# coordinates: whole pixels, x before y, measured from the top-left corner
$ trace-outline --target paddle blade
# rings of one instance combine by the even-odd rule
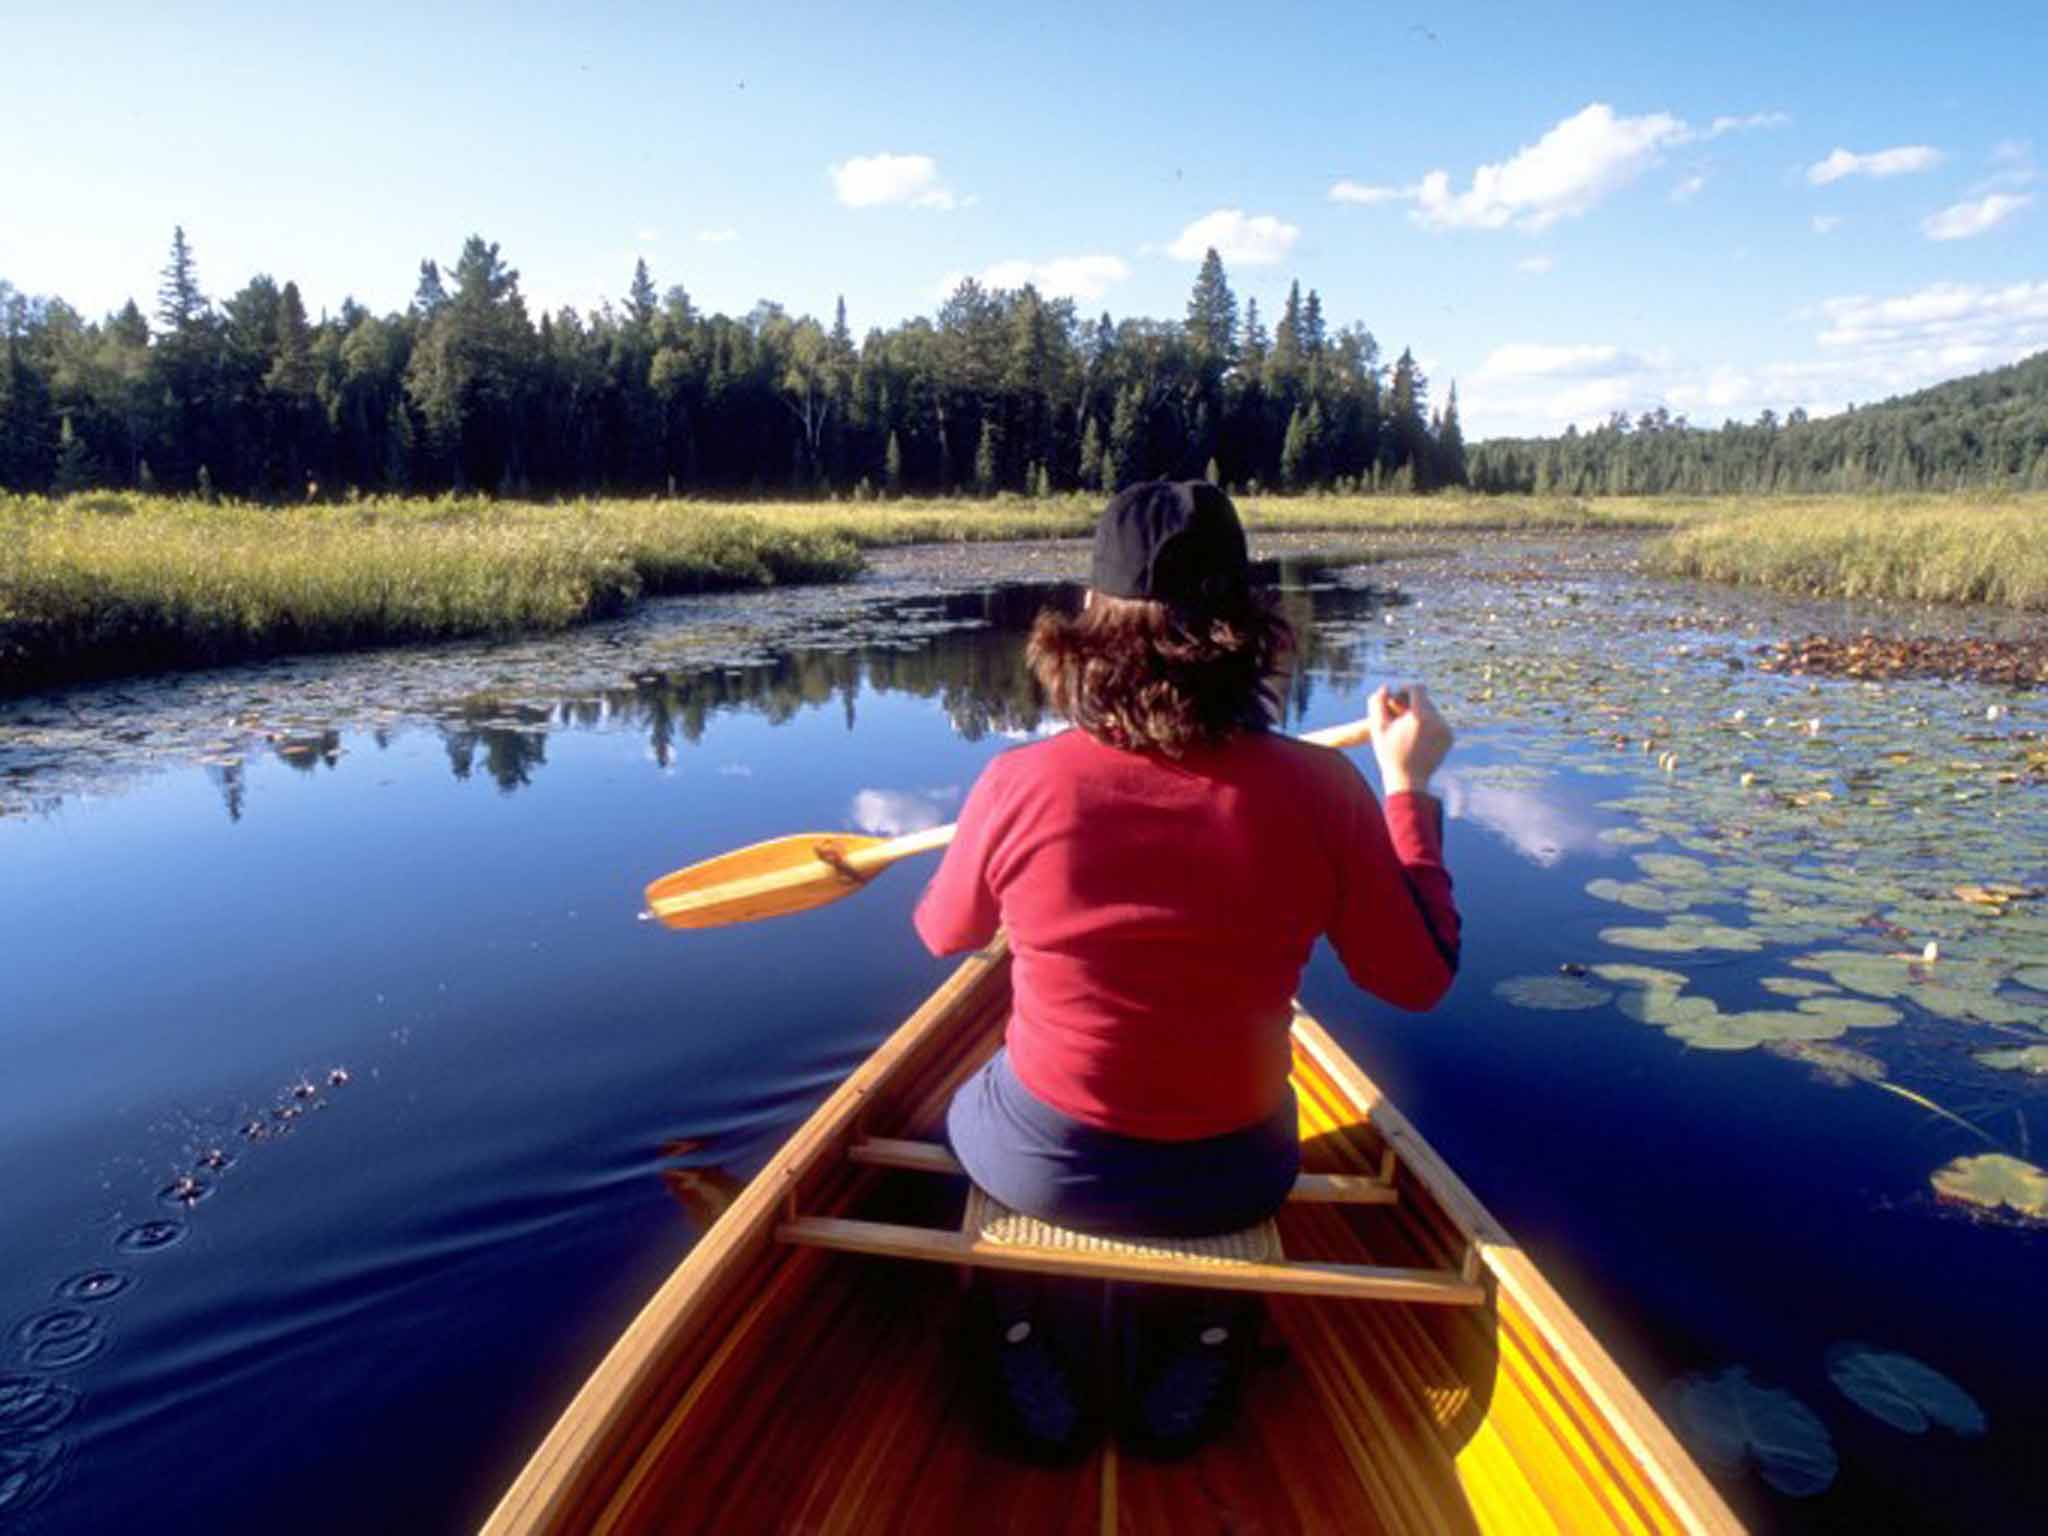
[[[727,853],[667,874],[646,886],[647,909],[666,926],[679,929],[712,927],[798,912],[834,902],[862,887],[863,880],[832,862],[884,843],[885,839],[840,833],[807,833],[777,838]]]

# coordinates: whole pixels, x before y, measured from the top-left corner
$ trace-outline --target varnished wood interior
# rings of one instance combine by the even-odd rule
[[[1345,1177],[1375,1175],[1392,1148],[1399,1204],[1295,1203],[1278,1218],[1288,1254],[1312,1261],[1448,1269],[1476,1250],[1491,1304],[1475,1309],[1274,1295],[1267,1303],[1270,1348],[1233,1429],[1189,1459],[1159,1464],[1120,1453],[1113,1438],[1074,1466],[1037,1466],[997,1440],[977,1361],[976,1292],[951,1268],[779,1244],[773,1229],[797,1213],[942,1225],[958,1215],[959,1189],[931,1172],[857,1163],[847,1153],[858,1140],[932,1137],[953,1087],[995,1047],[1008,1006],[1007,958],[999,952],[970,960],[796,1135],[657,1294],[579,1394],[489,1521],[487,1531],[1022,1532],[1735,1531],[1738,1524],[1647,1406],[1482,1207],[1313,1021],[1296,1022],[1296,1081],[1308,1171]]]

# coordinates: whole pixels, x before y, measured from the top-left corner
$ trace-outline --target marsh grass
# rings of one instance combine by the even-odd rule
[[[0,693],[60,680],[208,664],[280,654],[559,628],[622,611],[645,595],[844,578],[860,569],[861,555],[851,538],[830,528],[773,524],[731,511],[631,503],[543,507],[468,501],[374,501],[287,510],[96,494],[61,502],[31,499],[0,502]]]
[[[828,502],[589,501],[544,505],[465,499],[378,499],[290,508],[100,493],[64,499],[0,498],[0,694],[56,682],[321,650],[555,629],[622,612],[645,596],[849,578],[862,568],[862,550],[919,543],[1084,537],[1099,509],[1099,498]],[[1333,496],[1237,498],[1252,533],[1665,531],[1651,558],[1665,572],[1817,592],[2048,607],[2048,497],[1738,501],[1731,500]]]
[[[1673,532],[1649,546],[1650,566],[1666,575],[1763,586],[1800,594],[1940,603],[1975,603],[2030,610],[2048,609],[2048,495],[1958,495],[1879,498],[1806,497],[1734,502],[1726,513]]]

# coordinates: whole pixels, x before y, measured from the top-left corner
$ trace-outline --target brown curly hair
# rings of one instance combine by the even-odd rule
[[[1267,730],[1282,710],[1280,668],[1296,644],[1291,626],[1265,601],[1247,591],[1197,612],[1154,600],[1112,597],[1094,592],[1078,616],[1047,609],[1039,614],[1027,645],[1026,658],[1054,710],[1111,746],[1178,758],[1191,748],[1217,744],[1238,732]]]

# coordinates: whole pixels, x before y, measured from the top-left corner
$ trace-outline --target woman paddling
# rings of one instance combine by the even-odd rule
[[[1273,733],[1276,682],[1294,637],[1252,591],[1244,534],[1228,497],[1207,482],[1146,482],[1116,495],[1098,519],[1088,597],[1079,617],[1041,614],[1027,656],[1053,707],[1076,728],[999,756],[969,792],[954,840],[915,913],[918,933],[936,954],[983,946],[1006,927],[1014,956],[1014,999],[1004,1047],[951,1101],[947,1133],[975,1182],[1004,1204],[1061,1226],[1113,1233],[1186,1237],[1233,1231],[1262,1222],[1284,1203],[1300,1163],[1288,1033],[1293,993],[1316,937],[1327,936],[1355,983],[1401,1008],[1427,1010],[1447,991],[1457,968],[1459,929],[1429,777],[1450,749],[1451,733],[1420,687],[1371,698],[1373,744],[1387,796],[1383,808],[1347,757]],[[1227,1416],[1252,1330],[1244,1299],[1175,1293],[1147,1300],[1127,1337],[1127,1437],[1159,1451],[1189,1446]],[[1087,1432],[1092,1319],[1061,1321],[1058,1288],[1012,1283],[997,1290],[997,1356],[1015,1426],[1047,1449],[1072,1449]]]

